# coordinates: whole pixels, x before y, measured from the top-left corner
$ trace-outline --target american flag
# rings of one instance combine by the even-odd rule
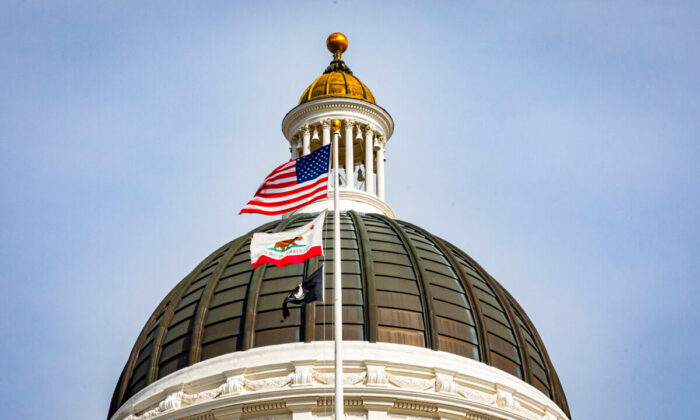
[[[326,145],[309,154],[283,164],[274,169],[266,178],[255,194],[254,198],[245,205],[239,214],[244,213],[259,213],[267,215],[276,215],[286,213],[300,208],[327,195],[328,174],[330,155],[330,145]]]

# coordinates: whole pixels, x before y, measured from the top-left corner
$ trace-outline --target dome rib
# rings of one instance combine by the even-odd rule
[[[455,259],[453,252],[443,240],[431,234],[425,230],[413,224],[406,222],[402,222],[420,232],[433,242],[448,260],[456,272],[464,289],[473,314],[479,343],[478,347],[480,359],[483,363],[491,364],[490,350],[486,334],[486,329],[482,311],[480,306],[477,301],[473,287],[467,279],[467,275],[462,267]]]

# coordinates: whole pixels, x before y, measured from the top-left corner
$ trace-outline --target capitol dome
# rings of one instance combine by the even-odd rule
[[[494,366],[530,384],[555,401],[563,410],[568,411],[562,387],[536,330],[516,300],[472,259],[453,245],[412,224],[377,215],[348,212],[341,215],[341,242],[343,261],[343,335],[346,340],[397,343],[448,352]],[[250,232],[215,251],[169,293],[150,318],[139,337],[115,391],[110,415],[124,402],[147,385],[174,372],[202,361],[233,352],[286,343],[309,342],[331,338],[330,306],[315,304],[306,308],[294,307],[288,320],[282,321],[281,301],[306,273],[314,270],[313,263],[290,265],[285,267],[265,266],[253,271],[249,256]],[[261,226],[254,231],[272,232],[300,226],[313,218],[308,214],[301,214]],[[327,222],[327,260],[332,260],[333,247],[332,217]],[[332,263],[325,273],[329,279],[332,275]]]
[[[192,420],[230,419],[331,420],[329,399],[333,391],[333,334],[332,287],[334,247],[333,220],[329,213],[323,230],[325,255],[282,267],[267,265],[252,269],[249,246],[254,232],[283,232],[309,223],[319,212],[333,208],[333,189],[339,190],[342,291],[343,383],[346,418],[360,420],[439,418],[482,420],[503,419],[564,420],[571,418],[562,386],[539,334],[519,303],[475,261],[454,245],[413,224],[395,219],[393,211],[384,201],[384,151],[394,126],[390,115],[371,100],[341,95],[319,99],[313,107],[303,101],[285,116],[282,128],[294,159],[330,142],[330,118],[334,119],[336,137],[343,133],[343,165],[332,170],[345,174],[341,183],[329,188],[328,196],[236,238],[210,254],[161,301],[139,334],[115,388],[108,415],[111,420],[185,419]],[[282,317],[282,301],[294,287],[323,265],[326,277],[325,301],[291,306],[289,318]],[[338,61],[348,42],[344,35],[328,45]],[[316,87],[307,89],[309,99]]]

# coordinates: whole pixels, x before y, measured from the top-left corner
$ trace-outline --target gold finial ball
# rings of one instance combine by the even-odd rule
[[[341,54],[347,50],[348,46],[348,41],[347,37],[343,34],[339,32],[336,32],[329,35],[327,39],[327,47],[330,52],[334,54]]]
[[[341,121],[337,119],[333,119],[331,122],[331,129],[334,131],[338,131],[341,127]]]

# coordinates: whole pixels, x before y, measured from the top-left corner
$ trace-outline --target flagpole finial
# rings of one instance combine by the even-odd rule
[[[333,119],[331,122],[331,128],[333,131],[337,131],[340,130],[341,126],[341,121],[337,119]]]

